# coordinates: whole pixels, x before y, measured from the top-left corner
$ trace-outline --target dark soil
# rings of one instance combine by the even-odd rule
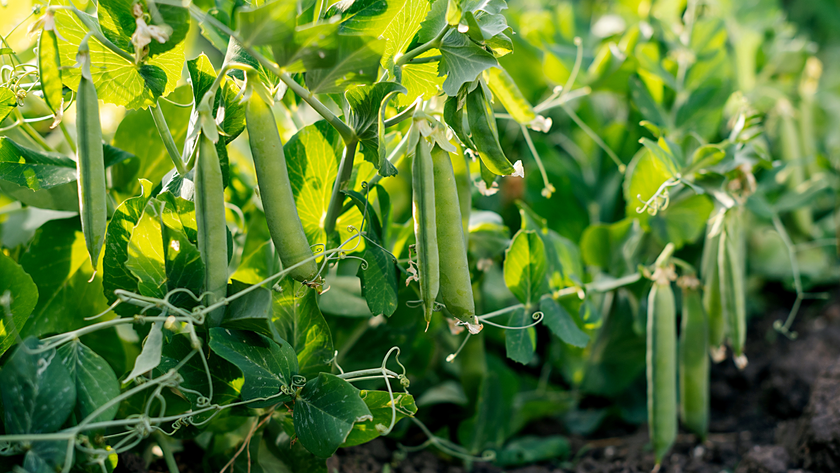
[[[681,433],[659,471],[670,473],[807,473],[840,472],[840,304],[834,303],[813,318],[802,316],[796,323],[800,338],[791,341],[775,332],[771,323],[787,314],[779,312],[751,321],[746,348],[749,365],[741,372],[730,359],[712,367],[710,383],[711,403],[710,434],[702,444],[693,434]],[[647,429],[644,425],[636,429],[612,431],[603,438],[568,436],[572,445],[572,457],[563,462],[557,461],[508,470],[519,473],[615,473],[650,472],[654,467],[653,453],[649,450]],[[429,450],[405,455],[397,451],[395,443],[390,440],[377,439],[365,445],[340,450],[328,462],[329,473],[356,473],[392,472],[409,473],[467,473],[467,468],[459,461],[445,458]],[[536,426],[536,433],[561,433],[563,427],[558,422],[543,422]],[[490,463],[472,464],[472,471],[478,473],[497,473],[505,470]],[[167,471],[163,460],[151,464],[150,469],[129,469],[133,473]],[[182,472],[197,470],[187,466],[194,462],[176,453],[176,459],[186,467]],[[184,454],[195,458],[195,451],[185,448]]]

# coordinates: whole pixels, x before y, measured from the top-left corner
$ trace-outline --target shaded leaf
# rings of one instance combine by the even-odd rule
[[[16,343],[19,332],[25,325],[27,320],[38,300],[38,289],[30,275],[25,272],[23,268],[12,259],[0,252],[0,298],[8,292],[11,299],[9,306],[11,317],[10,319],[5,312],[5,307],[0,306],[0,356]]]
[[[75,383],[76,391],[76,402],[75,411],[78,422],[83,420],[106,403],[120,394],[119,382],[114,372],[105,359],[76,339],[62,346],[57,350],[57,354]],[[102,422],[112,420],[116,415],[120,404],[114,404],[95,418],[92,422]]]
[[[549,295],[544,295],[540,301],[540,309],[544,315],[544,322],[554,334],[564,342],[570,345],[582,348],[588,344],[590,337],[579,328],[568,312]]]

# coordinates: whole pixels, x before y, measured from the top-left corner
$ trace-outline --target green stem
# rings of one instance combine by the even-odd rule
[[[403,111],[392,117],[388,119],[383,122],[385,128],[388,128],[398,124],[407,119],[411,118],[414,114],[415,108],[414,103]]]
[[[161,449],[168,468],[170,473],[180,473],[177,463],[174,458],[172,450],[168,442],[167,437],[159,432],[155,432],[155,438],[158,444]]]
[[[25,122],[19,110],[15,111],[18,121],[20,122],[20,126],[27,135],[38,145],[42,147],[45,151],[55,152],[55,149],[50,146],[43,138],[30,124]]]
[[[451,27],[448,25],[442,29],[436,37],[430,41],[422,45],[417,47],[397,58],[396,65],[398,66],[402,66],[408,63],[418,56],[432,49],[439,48],[441,45],[444,37]]]
[[[59,121],[59,127],[66,141],[74,154],[75,154],[77,150],[76,145],[72,137],[69,133],[66,127],[63,122],[64,121]]]
[[[155,106],[149,108],[150,109],[155,125],[167,151],[176,169],[181,176],[185,176],[188,172],[178,150],[167,124],[159,103],[158,101]]]
[[[415,58],[408,63],[410,64],[421,64],[435,62],[441,60],[442,56],[440,55],[433,55],[435,56],[431,56],[419,58]]]
[[[339,216],[344,197],[341,191],[343,184],[348,181],[352,173],[357,144],[357,140],[352,140],[346,145],[344,154],[340,163],[327,212],[325,222],[325,231],[327,235],[331,235],[335,231],[336,221]]]
[[[106,37],[104,35],[101,31],[95,19],[79,10],[74,6],[70,5],[68,6],[55,6],[49,7],[58,10],[68,10],[75,14],[78,18],[95,38],[104,46],[130,63],[135,65],[135,60],[133,56],[128,53],[117,46]]]

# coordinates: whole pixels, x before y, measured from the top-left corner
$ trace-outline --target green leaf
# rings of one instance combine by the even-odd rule
[[[331,362],[334,356],[334,347],[329,326],[323,316],[317,302],[317,290],[307,287],[295,282],[290,278],[285,278],[279,283],[281,291],[273,293],[273,323],[281,338],[288,340],[297,354],[297,358],[301,375],[309,379],[315,376],[322,371],[329,371]]]
[[[309,380],[300,392],[295,404],[294,427],[299,440],[304,447],[313,454],[322,458],[330,457],[347,439],[355,423],[373,419],[373,417],[365,402],[361,399],[359,390],[337,376],[321,372],[316,379]]]
[[[232,299],[226,308],[224,318],[220,326],[232,329],[254,331],[274,340],[278,334],[272,322],[272,292],[264,287],[258,286],[242,296]],[[228,286],[227,296],[230,297],[252,286],[233,279]]]
[[[99,0],[97,14],[104,35],[122,49],[133,54],[134,48],[129,40],[137,27],[133,12],[134,0]],[[149,45],[149,56],[152,57],[171,50],[184,40],[190,27],[190,15],[188,9],[176,4],[172,4],[161,2],[155,2],[156,11],[152,11],[147,7],[143,9],[144,13],[149,13],[149,26],[155,25],[171,28],[171,33],[168,40],[163,43],[153,40]]]
[[[222,117],[219,124],[224,138],[224,143],[229,143],[241,134],[245,128],[245,106],[240,97],[240,90],[231,78],[225,77],[214,98],[212,111],[214,118]],[[212,64],[206,55],[202,54],[192,60],[187,61],[187,68],[193,87],[193,97],[195,104],[199,104],[217,77],[217,74]],[[198,114],[197,107],[193,107],[192,113],[189,120],[189,130],[184,154],[190,156],[194,150],[198,139],[198,134],[193,132],[198,122]]]
[[[108,224],[104,248],[103,267],[103,286],[108,303],[111,304],[117,300],[114,290],[121,289],[136,293],[138,289],[138,280],[125,265],[128,259],[128,248],[132,232],[139,221],[148,202],[152,185],[149,181],[141,181],[141,189],[142,193],[138,196],[127,199],[118,206]],[[137,309],[125,303],[114,308],[117,313],[125,316],[134,314]]]
[[[17,342],[17,337],[20,329],[24,327],[29,316],[35,307],[38,300],[38,289],[30,275],[25,272],[23,268],[12,259],[0,252],[0,298],[8,292],[11,298],[10,303],[11,320],[6,314],[4,307],[0,307],[0,347],[0,356]]]
[[[507,357],[521,364],[528,364],[534,356],[536,347],[536,334],[535,330],[532,326],[531,328],[514,330],[509,329],[505,331],[505,344]],[[508,326],[513,327],[522,327],[528,325],[533,322],[529,313],[523,306],[513,311],[508,321]]]
[[[319,306],[322,311],[329,315],[348,317],[352,317],[369,318],[373,316],[368,306],[366,301],[361,295],[361,284],[359,278],[354,276],[337,276],[335,277],[328,277],[328,282],[330,290],[321,295],[319,299]]]
[[[643,118],[651,122],[660,128],[666,127],[668,123],[665,117],[665,113],[652,97],[644,84],[637,77],[631,77],[629,83],[632,103],[634,103],[639,110]]]
[[[292,39],[296,25],[297,2],[293,0],[278,0],[268,2],[254,9],[243,10],[239,11],[239,38],[244,46],[256,46],[287,42]]]
[[[299,215],[310,245],[326,244],[323,218],[328,207],[332,189],[343,150],[343,142],[339,133],[324,120],[300,129],[284,146],[289,175]],[[362,227],[362,214],[354,207],[339,217],[336,225],[341,241],[346,241],[352,234],[347,227],[351,225],[358,229]],[[357,250],[363,249],[362,244]]]
[[[243,372],[244,382],[241,389],[241,397],[245,401],[277,395],[281,392],[281,386],[289,387],[292,382],[292,377],[298,374],[299,370],[297,358],[291,345],[284,341],[280,344],[259,334],[252,332],[227,329],[218,327],[210,329],[210,347],[216,354],[235,365]],[[283,400],[278,398],[275,403]]]
[[[335,3],[327,12],[326,17],[328,18],[334,15],[341,15],[343,21],[339,30],[340,34],[379,37],[393,21],[395,17],[405,5],[406,0],[346,0]]]
[[[56,349],[51,349],[32,354],[28,352],[41,346],[38,340],[29,337],[19,346],[5,364],[0,374],[0,387],[5,415],[4,421],[6,434],[50,433],[58,430],[70,415],[76,403],[76,388],[73,380],[60,359],[56,357]]]
[[[415,35],[421,29],[421,24],[429,12],[430,6],[428,0],[402,0],[394,3],[401,5],[398,11],[379,35],[387,42],[381,63],[384,67],[390,70],[396,56],[404,54]]]
[[[267,449],[276,459],[281,461],[286,469],[282,470],[276,468],[272,471],[319,473],[328,473],[325,460],[317,457],[305,449],[301,443],[296,441],[291,438],[290,434],[284,431],[282,424],[273,419],[268,424],[265,433],[265,438],[274,440],[265,442]]]
[[[544,295],[540,301],[540,309],[544,315],[544,324],[547,325],[552,332],[565,343],[577,347],[582,348],[586,347],[591,337],[581,330],[563,306],[559,304],[549,295]]]
[[[371,83],[376,81],[385,41],[359,36],[338,36],[338,44],[337,61],[329,67],[309,70],[306,74],[305,81],[307,86],[312,93],[342,93],[350,84]]]
[[[120,394],[119,382],[114,372],[105,359],[76,339],[58,348],[57,354],[75,383],[76,391],[76,403],[75,412],[78,421],[83,420],[106,403]],[[115,403],[92,420],[98,422],[110,421],[115,417],[119,408],[119,404]]]
[[[163,192],[154,203],[158,208],[163,207],[160,219],[162,223],[161,232],[165,262],[166,284],[167,292],[176,289],[187,289],[195,295],[200,295],[204,285],[204,264],[197,246],[197,232],[195,218],[195,207],[193,202],[175,196],[168,192]],[[177,306],[190,309],[197,305],[197,301],[188,294],[179,293],[171,296],[170,301]]]
[[[514,120],[521,124],[526,124],[531,122],[536,118],[536,114],[530,104],[506,70],[500,66],[488,69],[488,78],[487,83],[493,93],[493,97],[498,100],[505,108]]]
[[[397,105],[403,107],[412,104],[419,98],[426,100],[438,95],[444,82],[445,78],[438,75],[438,65],[432,62],[427,63],[415,64],[407,64],[402,67],[401,72],[401,83],[406,89],[406,94],[397,96]],[[435,56],[440,54],[439,50],[433,49],[418,56],[419,58]]]
[[[142,350],[136,359],[135,364],[131,372],[125,379],[123,383],[131,382],[135,378],[143,374],[156,368],[161,362],[163,338],[163,322],[159,321],[154,323],[144,342]]]
[[[23,337],[65,332],[80,328],[91,323],[83,319],[104,311],[108,306],[103,295],[102,286],[102,278],[97,274],[95,278],[79,223],[78,217],[51,221],[45,224],[38,230],[29,247],[20,260],[20,265],[32,278],[38,288],[39,297],[38,302],[21,333]]]
[[[505,446],[503,450],[496,452],[496,463],[501,466],[513,466],[529,464],[548,460],[565,459],[570,455],[571,449],[569,441],[564,437],[557,435],[552,435],[548,436],[526,436],[515,439],[511,441]]]
[[[504,277],[506,285],[522,304],[532,304],[538,301],[544,289],[546,270],[546,261],[545,246],[543,242],[535,231],[520,230],[514,237],[509,247],[506,251],[504,266]]]
[[[179,43],[169,51],[149,57],[142,65],[138,66],[102,45],[96,38],[92,37],[89,41],[92,77],[100,100],[131,109],[144,108],[154,105],[159,97],[165,97],[175,90],[185,61],[184,52],[184,42]],[[56,10],[55,15],[56,28],[66,40],[59,39],[59,53],[61,65],[75,65],[78,48],[88,29],[76,15],[68,10]],[[78,87],[81,72],[79,68],[65,68],[61,75],[64,85],[75,91]],[[96,19],[82,12],[88,23],[95,23]]]
[[[140,294],[150,297],[162,298],[167,294],[166,259],[161,231],[160,208],[155,204],[159,202],[153,199],[148,202],[143,214],[132,232],[127,249],[127,258],[125,266],[138,280],[138,289]]]
[[[394,424],[407,417],[412,417],[416,414],[417,410],[413,396],[403,393],[393,393],[394,401],[393,405],[396,409],[392,410],[391,397],[387,391],[361,391],[361,396],[371,413],[372,419],[356,423],[345,441],[341,446],[348,447],[359,445],[366,443],[381,435],[380,429],[387,429],[396,413]]]
[[[632,216],[611,224],[597,224],[587,227],[581,238],[580,250],[584,261],[587,265],[594,266],[607,270],[614,274],[619,274],[633,267],[633,263],[627,260],[631,257],[640,232],[635,225]]]
[[[0,121],[4,120],[12,111],[17,105],[17,98],[13,90],[9,88],[5,87],[0,87]]]
[[[433,40],[447,25],[447,14],[448,0],[434,0],[431,4],[429,12],[421,23],[420,29],[417,34],[418,42],[422,44]]]
[[[706,195],[698,195],[694,194],[686,198],[671,203],[667,209],[650,218],[649,223],[654,236],[663,244],[673,243],[677,249],[697,241],[703,233],[708,219],[714,207],[712,200]]]
[[[381,314],[391,317],[398,305],[398,295],[396,265],[396,258],[386,250],[377,244],[369,242],[362,257],[366,262],[358,268],[357,275],[361,282],[362,294],[366,301],[371,312],[375,315]]]
[[[489,447],[500,448],[504,441],[507,411],[503,394],[503,386],[498,372],[488,370],[482,378],[478,393],[478,397],[474,416],[460,424],[458,430],[458,437],[462,444],[473,454],[477,454]]]
[[[340,26],[338,23],[331,23],[327,22],[308,26],[300,26],[294,29],[294,35],[286,41],[272,43],[271,48],[278,66],[287,72],[302,72],[315,69],[331,67],[337,61],[339,40],[337,32]]]
[[[383,177],[395,176],[397,170],[387,159],[384,137],[385,131],[383,120],[384,112],[388,102],[395,94],[407,92],[403,86],[394,82],[381,82],[368,86],[361,86],[350,89],[345,92],[345,97],[350,107],[350,113],[347,119],[348,124],[353,128],[359,138],[362,152],[366,160],[372,163]]]
[[[57,471],[61,471],[64,466],[66,460],[69,440],[63,441],[37,441],[32,443],[24,458],[23,469],[29,473],[53,473]]]
[[[19,145],[7,137],[0,137],[0,178],[18,185],[27,187],[32,190],[47,189],[76,180],[76,162],[67,157],[56,153],[49,154],[33,150]]]
[[[717,145],[704,145],[695,150],[687,167],[681,173],[688,176],[700,170],[711,168],[723,160],[726,156],[726,152]]]
[[[494,56],[472,41],[467,35],[460,33],[453,29],[446,34],[439,49],[442,57],[439,66],[439,76],[447,76],[442,86],[444,92],[450,96],[455,96],[463,84],[476,80],[481,72],[498,64]]]
[[[636,155],[627,167],[623,188],[626,205],[625,213],[628,218],[637,218],[645,229],[647,229],[650,215],[644,211],[639,212],[644,206],[644,202],[649,200],[657,191],[662,184],[672,176],[660,161],[656,159],[650,151],[644,150]]]

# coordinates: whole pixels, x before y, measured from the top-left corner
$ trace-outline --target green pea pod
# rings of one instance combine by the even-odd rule
[[[708,318],[709,347],[718,348],[724,343],[726,324],[721,303],[721,290],[718,266],[718,252],[720,241],[720,233],[711,236],[711,224],[710,230],[707,234],[704,244],[701,270],[704,284],[703,299],[703,306]]]
[[[449,153],[436,146],[431,152],[434,174],[435,209],[440,270],[440,295],[447,309],[459,320],[467,324],[471,332],[476,333],[482,328],[475,315],[475,307],[469,270],[465,238],[462,225],[457,186]]]
[[[421,296],[427,328],[433,313],[435,300],[439,291],[440,274],[436,218],[434,172],[430,146],[425,138],[420,138],[414,156],[412,166],[412,175],[413,215],[418,267],[418,274]]]
[[[699,290],[700,282],[691,275],[680,279],[682,290],[682,315],[679,352],[680,415],[683,425],[702,439],[706,437],[708,430],[709,396],[709,341],[707,320]]]
[[[464,88],[455,96],[449,97],[444,104],[443,118],[453,131],[457,137],[466,148],[475,149],[475,145],[469,136],[469,129],[465,125],[464,121],[465,103]]]
[[[83,70],[77,91],[76,108],[76,119],[78,139],[77,152],[77,160],[79,205],[82,228],[91,261],[95,268],[105,238],[107,215],[107,193],[101,128],[97,92],[90,75],[89,59],[81,59]],[[85,55],[80,50],[80,57]]]
[[[205,292],[209,293],[204,302],[206,306],[225,298],[228,278],[227,257],[227,235],[225,213],[224,191],[221,168],[215,145],[202,131],[199,141],[198,156],[195,169],[195,204],[198,246],[205,266]],[[221,323],[224,313],[224,306],[208,314],[208,323],[211,328],[217,326]]]
[[[647,342],[646,358],[648,411],[650,436],[654,448],[656,463],[660,464],[661,460],[671,447],[676,437],[677,431],[677,366],[675,314],[676,310],[673,292],[669,280],[655,281],[648,297]]]
[[[479,85],[467,95],[467,110],[471,136],[482,162],[494,174],[503,176],[513,174],[515,169],[505,155],[498,140],[498,133],[492,108],[485,94],[483,86]]]
[[[790,175],[787,180],[788,189],[793,190],[806,181],[806,166],[803,162],[807,156],[803,156],[798,128],[793,108],[789,101],[783,99],[778,106],[781,115],[779,135],[779,142],[781,149],[781,157],[790,168]],[[792,212],[793,219],[800,232],[805,235],[812,235],[814,223],[810,207],[802,206]]]
[[[55,30],[43,30],[39,38],[38,55],[38,64],[41,83],[45,102],[52,111],[56,117],[60,117],[62,112],[62,98],[63,86],[61,81],[60,68],[60,60],[58,50],[58,42]]]
[[[728,219],[720,238],[718,253],[718,264],[721,300],[721,305],[728,330],[728,337],[734,356],[740,358],[743,354],[743,350],[746,334],[746,317],[744,275],[741,254],[739,250],[738,234],[730,223],[737,219]],[[734,212],[732,216],[740,216]]]
[[[259,93],[252,93],[245,106],[245,114],[250,146],[255,166],[260,195],[270,235],[283,265],[288,268],[310,259],[306,263],[293,269],[290,274],[296,281],[309,282],[317,277],[318,267],[313,257],[313,253],[303,229],[297,210],[287,170],[283,147],[272,111]]]

